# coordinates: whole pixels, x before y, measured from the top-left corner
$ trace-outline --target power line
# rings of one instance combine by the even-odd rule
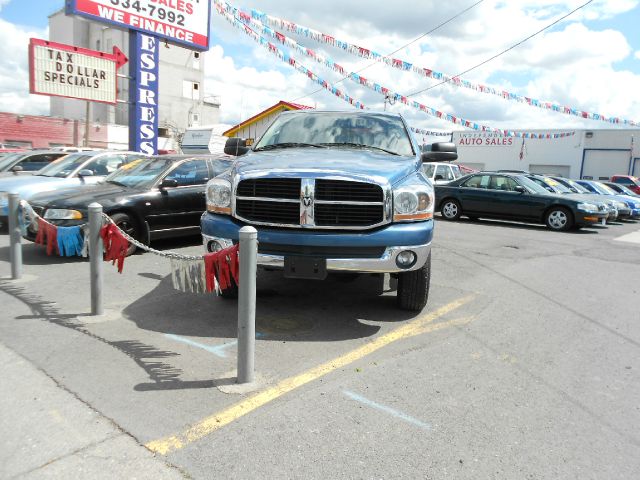
[[[485,0],[480,0],[475,3],[428,31],[422,34],[413,40],[384,56],[388,56],[392,55],[436,31],[475,7]],[[316,94],[324,89],[318,89],[310,93],[293,99],[294,102],[298,100]],[[353,73],[359,73],[378,63],[374,61],[368,65]],[[335,84],[340,83],[349,78],[349,75],[334,83]]]
[[[434,85],[407,95],[409,97],[425,92],[444,84],[448,83],[454,79],[470,72],[484,65],[521,45],[527,41],[555,25],[589,4],[594,0],[590,0],[573,10],[536,32],[508,48],[503,51],[464,71],[448,79]]]

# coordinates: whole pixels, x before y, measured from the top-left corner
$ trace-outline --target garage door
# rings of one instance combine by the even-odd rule
[[[550,165],[530,164],[529,169],[530,173],[544,174],[563,177],[568,178],[570,177],[570,167],[565,165]]]
[[[629,150],[618,151],[606,150],[585,150],[585,156],[583,166],[582,178],[587,179],[600,180],[608,179],[613,175],[627,175],[629,166]]]

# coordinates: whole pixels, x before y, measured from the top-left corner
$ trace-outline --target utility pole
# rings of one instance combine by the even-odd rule
[[[90,135],[90,122],[91,106],[91,102],[87,100],[86,105],[85,127],[84,144],[85,147],[89,147]]]

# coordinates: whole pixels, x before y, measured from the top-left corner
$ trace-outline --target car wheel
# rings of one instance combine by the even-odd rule
[[[545,222],[548,227],[549,228],[555,231],[567,231],[573,226],[573,222],[572,215],[569,210],[563,207],[554,207],[547,213]]]
[[[409,272],[398,273],[397,296],[397,303],[400,308],[404,310],[415,311],[421,311],[426,305],[428,300],[430,284],[431,256],[430,253],[424,266],[417,270]]]
[[[460,217],[462,212],[461,207],[458,201],[454,199],[447,199],[442,203],[441,210],[442,216],[447,220],[458,220]]]
[[[116,213],[111,216],[112,221],[124,232],[131,237],[138,240],[139,236],[139,231],[137,227],[137,222],[132,219],[128,214],[122,213]],[[136,252],[137,247],[130,243],[127,250],[127,256],[131,255]]]

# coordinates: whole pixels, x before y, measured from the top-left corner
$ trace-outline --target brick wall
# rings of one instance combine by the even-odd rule
[[[54,145],[77,146],[83,145],[85,130],[85,122],[42,116],[19,115],[0,112],[0,143],[25,142],[31,142],[32,148],[46,148]],[[106,148],[108,144],[108,130],[106,125],[91,123],[90,128],[90,146],[97,148]]]

